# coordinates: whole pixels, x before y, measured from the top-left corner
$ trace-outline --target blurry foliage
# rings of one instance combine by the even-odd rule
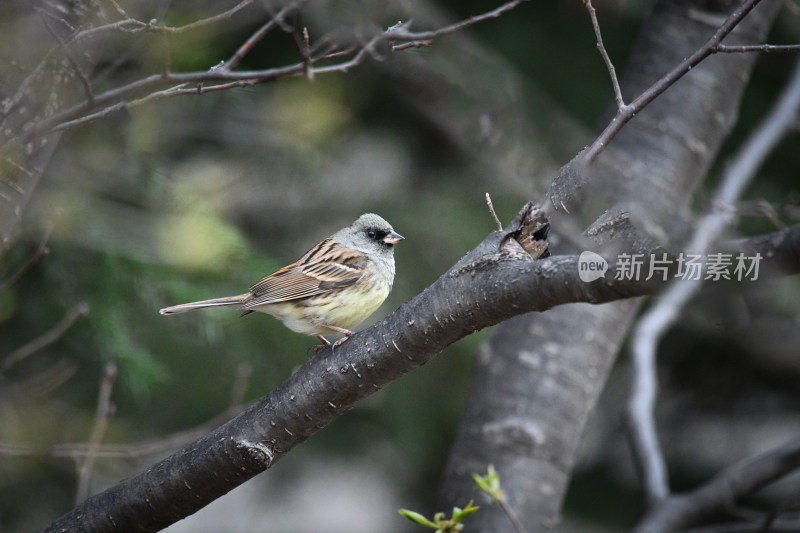
[[[372,320],[381,318],[427,286],[494,228],[483,198],[488,190],[504,224],[553,177],[547,170],[556,168],[590,137],[539,118],[543,109],[590,130],[604,111],[612,91],[580,2],[530,2],[509,14],[422,49],[404,53],[442,66],[438,74],[452,85],[452,100],[468,112],[470,84],[491,88],[498,79],[510,82],[497,91],[521,96],[512,112],[540,136],[516,141],[500,160],[485,159],[476,124],[471,147],[464,145],[413,102],[419,95],[399,87],[391,71],[396,62],[368,63],[344,75],[319,76],[314,82],[290,80],[211,94],[174,98],[134,108],[65,134],[25,216],[26,231],[16,247],[4,256],[4,278],[29,257],[48,223],[54,223],[50,255],[0,296],[0,342],[6,354],[48,330],[77,302],[86,301],[92,311],[57,342],[12,368],[0,381],[0,441],[39,449],[58,442],[84,442],[90,431],[103,362],[115,361],[120,371],[112,397],[117,409],[104,442],[126,443],[162,435],[202,423],[227,409],[238,366],[246,362],[254,368],[244,400],[259,398],[289,375],[316,341],[291,332],[271,317],[218,310],[164,318],[156,312],[167,304],[240,293],[367,210],[382,214],[407,239],[396,250],[397,272],[394,291]],[[386,475],[399,478],[397,490],[411,498],[395,505],[428,506],[469,386],[470,358],[488,332],[480,332],[447,349],[441,357],[369,399],[306,444],[310,448],[357,456],[375,443],[391,443]],[[234,17],[229,22],[167,38],[151,35],[126,36],[96,72],[98,80],[132,79],[161,69],[167,40],[172,69],[206,69],[228,57],[262,21]],[[69,460],[0,458],[0,530],[12,531],[41,526],[71,506],[75,485]],[[313,29],[321,20],[384,27],[412,15],[424,27],[421,2],[330,4],[303,15]],[[792,57],[770,56],[761,59],[742,108],[742,120],[725,149],[732,152],[778,91]],[[611,57],[621,66],[646,9],[638,2],[596,2]],[[752,193],[777,203],[797,192],[798,157],[795,134],[767,164]],[[277,32],[258,45],[241,68],[265,67],[298,60],[293,37]],[[29,17],[18,32],[0,15],[4,68],[27,71],[40,57],[24,49]],[[194,2],[161,10],[155,4],[121,5],[145,21],[157,14],[174,26],[220,10],[216,3]],[[65,361],[61,386],[4,397],[9,382],[20,383]],[[797,278],[769,294],[767,311],[800,320]],[[681,360],[681,372],[703,376],[715,370],[701,365],[707,354],[726,345],[714,342],[679,347],[693,356]],[[451,59],[465,43],[503,61],[473,72]],[[439,2],[449,21],[495,7],[496,1]],[[773,42],[797,42],[797,21],[777,24]],[[119,478],[144,465],[100,461],[97,466]],[[607,514],[609,509],[586,509],[584,492],[578,491],[567,508],[574,513]],[[600,466],[584,471],[588,485],[608,494],[606,482],[595,482]],[[768,231],[763,219],[745,219],[747,231]],[[508,167],[524,179],[509,179]]]

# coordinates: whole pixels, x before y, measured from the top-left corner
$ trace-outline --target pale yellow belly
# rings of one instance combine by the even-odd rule
[[[333,331],[326,326],[331,325],[339,328],[350,329],[360,323],[377,310],[389,294],[391,286],[384,282],[378,282],[368,291],[354,291],[352,287],[328,294],[297,301],[284,302],[267,304],[253,308],[253,310],[270,314],[281,320],[284,324],[295,332],[311,335],[322,335],[329,334]]]

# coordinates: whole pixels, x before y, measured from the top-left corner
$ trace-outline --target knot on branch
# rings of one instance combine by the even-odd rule
[[[243,441],[239,443],[237,447],[244,448],[246,459],[249,463],[255,466],[260,470],[264,470],[270,467],[274,458],[274,452],[269,446],[263,443],[255,443]]]
[[[538,205],[528,202],[522,209],[512,223],[512,229],[502,239],[499,246],[501,254],[530,259],[546,258],[550,256],[547,240],[550,228],[549,221],[544,212]]]
[[[550,226],[546,214],[538,205],[528,202],[520,211],[512,222],[501,236],[497,231],[491,234],[474,250],[455,265],[448,275],[452,277],[457,277],[471,271],[475,271],[490,263],[509,258],[527,260],[534,260],[550,256],[547,240]]]

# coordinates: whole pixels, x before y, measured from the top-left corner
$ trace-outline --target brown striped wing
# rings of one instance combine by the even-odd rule
[[[296,262],[285,267],[268,276],[252,286],[250,290],[251,296],[243,305],[247,308],[254,307],[259,305],[301,299],[321,294],[352,285],[360,279],[367,266],[367,257],[361,252],[344,246],[332,239],[326,239],[313,248]]]

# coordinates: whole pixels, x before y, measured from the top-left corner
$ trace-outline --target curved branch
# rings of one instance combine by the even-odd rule
[[[534,261],[519,243],[530,240],[525,230],[535,208],[528,203],[505,232],[491,232],[484,241],[425,290],[383,320],[334,349],[321,350],[276,389],[228,423],[148,469],[91,498],[44,529],[52,533],[63,528],[102,531],[117,529],[156,531],[196,511],[267,468],[295,447],[359,402],[405,374],[425,364],[447,346],[469,334],[525,312],[542,311],[563,303],[580,302],[600,303],[654,292],[664,283],[659,281],[614,280],[611,267],[605,277],[588,284],[578,278],[578,256],[556,256]],[[800,241],[800,226],[786,230],[794,235],[792,242]]]
[[[589,162],[593,161],[597,156],[622,128],[629,121],[644,107],[671,86],[679,79],[692,70],[696,65],[715,52],[721,42],[761,0],[746,0],[739,8],[734,11],[702,46],[667,73],[628,105],[621,105],[615,116],[589,148],[586,157]]]
[[[690,299],[701,289],[702,282],[673,284],[641,319],[632,336],[632,358],[634,369],[634,377],[628,413],[632,436],[631,440],[642,477],[645,493],[650,503],[669,495],[667,468],[659,444],[654,417],[656,397],[658,390],[655,360],[659,341]],[[705,254],[722,233],[735,219],[733,204],[752,180],[766,157],[789,130],[797,117],[800,104],[800,60],[796,65],[789,82],[771,110],[749,137],[726,171],[712,201],[712,210],[701,220],[687,249],[694,253]]]
[[[659,533],[677,530],[691,523],[720,511],[728,510],[739,498],[753,493],[761,488],[778,480],[800,468],[800,439],[796,439],[781,447],[754,458],[745,460],[721,472],[704,485],[690,492],[669,497],[653,509],[633,531],[637,533]]]

